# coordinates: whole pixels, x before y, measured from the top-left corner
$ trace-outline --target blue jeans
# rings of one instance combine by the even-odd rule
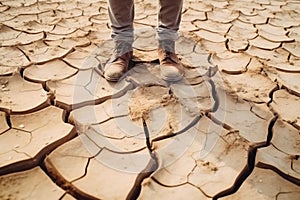
[[[133,43],[134,33],[133,34],[134,6],[134,0],[108,0],[108,8],[111,30],[112,28],[112,38],[117,41],[125,41],[131,44]],[[157,40],[170,40],[175,41],[178,36],[178,31],[181,19],[181,16],[183,0],[159,0],[158,26],[157,27]]]

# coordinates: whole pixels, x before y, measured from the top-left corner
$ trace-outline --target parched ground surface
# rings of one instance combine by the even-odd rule
[[[207,199],[250,200],[255,199],[272,200],[300,199],[300,24],[300,2],[296,0],[196,0],[185,1],[179,38],[177,42],[177,52],[185,68],[185,79],[176,83],[166,83],[160,79],[156,51],[155,28],[157,21],[157,2],[150,0],[135,0],[136,8],[134,54],[133,66],[124,79],[117,83],[108,83],[94,67],[104,65],[112,51],[107,14],[107,3],[103,0],[1,0],[0,6],[0,199],[59,199],[63,200],[76,199]]]

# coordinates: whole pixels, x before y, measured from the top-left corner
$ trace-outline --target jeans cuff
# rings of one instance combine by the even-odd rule
[[[127,31],[116,32],[112,32],[111,37],[114,41],[119,42],[117,41],[122,41],[132,45],[132,44],[134,40],[134,34],[133,30],[125,30]]]
[[[156,27],[157,37],[157,38],[159,41],[164,40],[170,40],[174,41],[177,40],[178,36],[178,32],[174,30],[160,27],[158,27],[157,29]]]

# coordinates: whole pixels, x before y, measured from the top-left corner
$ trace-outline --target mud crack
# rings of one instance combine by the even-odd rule
[[[83,192],[72,184],[73,183],[68,182],[63,176],[61,176],[59,172],[55,167],[50,160],[46,158],[44,162],[41,165],[41,167],[50,178],[51,178],[54,183],[66,191],[66,193],[70,194],[71,195],[75,198],[77,199],[88,200],[98,200],[98,198],[96,198],[90,195]]]
[[[233,185],[229,188],[220,192],[213,197],[213,200],[216,200],[223,197],[228,196],[237,192],[244,182],[249,176],[253,171],[255,167],[255,163],[257,151],[260,148],[264,148],[268,146],[269,146],[273,136],[273,128],[278,118],[278,114],[275,114],[273,118],[271,120],[268,127],[268,132],[267,136],[266,141],[254,144],[249,146],[247,158],[247,163],[238,176],[235,181]],[[297,181],[296,179],[296,183],[297,185]],[[261,165],[262,167],[262,164],[258,164]]]

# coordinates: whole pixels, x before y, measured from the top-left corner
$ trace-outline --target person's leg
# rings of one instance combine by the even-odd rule
[[[106,65],[104,71],[104,75],[107,80],[112,81],[118,81],[121,76],[128,70],[128,66],[130,61],[132,57],[132,45],[134,37],[133,29],[134,11],[134,0],[108,0],[108,10],[110,25],[112,31],[111,36],[114,41],[115,45],[113,54],[110,60]]]
[[[158,19],[157,36],[159,41],[165,40],[169,40],[174,41],[176,40],[178,36],[178,32],[181,19],[181,14],[182,10],[183,0],[159,0],[159,10]]]
[[[178,37],[178,32],[181,19],[181,14],[182,10],[183,0],[160,0],[159,7],[158,22],[157,33],[157,37],[159,41],[158,56],[160,61],[160,65],[161,75],[164,80],[169,81],[177,81],[182,79],[184,73],[183,68],[180,62],[175,53],[175,41]]]

